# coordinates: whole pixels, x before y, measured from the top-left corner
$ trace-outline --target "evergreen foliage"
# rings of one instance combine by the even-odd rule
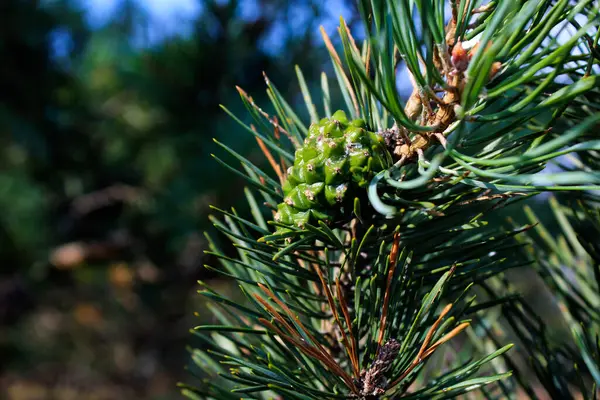
[[[191,350],[201,383],[198,387],[182,385],[183,393],[194,399],[451,399],[468,392],[486,399],[514,398],[519,392],[535,399],[547,394],[556,399],[595,398],[600,380],[600,348],[598,338],[600,296],[598,191],[600,184],[597,131],[600,127],[599,69],[600,5],[594,1],[544,0],[448,1],[434,0],[358,1],[366,33],[364,43],[356,41],[343,19],[338,27],[344,52],[338,52],[323,29],[322,33],[333,63],[333,78],[323,74],[319,93],[309,90],[301,71],[297,71],[309,122],[285,99],[266,76],[267,92],[276,113],[269,115],[243,90],[238,89],[253,121],[248,125],[230,113],[257,142],[272,168],[267,172],[225,145],[215,160],[246,180],[249,215],[215,208],[214,226],[237,248],[237,257],[230,257],[213,238],[209,253],[220,260],[220,265],[206,267],[236,280],[245,300],[242,304],[216,292],[202,282],[200,294],[207,299],[216,324],[195,327],[193,333],[205,347]],[[350,201],[342,204],[321,200],[309,219],[277,218],[277,204],[290,208],[289,190],[311,181],[297,182],[299,159],[318,157],[320,168],[335,162],[326,152],[314,152],[314,135],[340,107],[352,120],[363,119],[366,132],[375,132],[385,145],[390,165],[372,160],[360,163],[360,170],[369,173],[369,185],[357,185]],[[547,325],[516,289],[510,270],[536,271],[555,301],[571,336],[555,339]],[[492,217],[500,209],[547,191],[565,192],[563,206],[552,196],[550,203],[564,234],[553,238],[528,209],[529,224],[501,223]],[[397,91],[398,74],[407,73],[415,89],[405,102]],[[343,104],[331,104],[331,84],[342,93]],[[305,209],[314,209],[316,203],[303,191]],[[325,183],[328,171],[320,169],[314,182]],[[370,152],[378,146],[369,141]]]

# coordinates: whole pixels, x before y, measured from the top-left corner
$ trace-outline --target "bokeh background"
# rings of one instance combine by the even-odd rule
[[[353,26],[359,23],[352,1],[339,0],[212,0],[0,0],[0,399],[179,399],[176,382],[191,380],[185,368],[189,361],[186,347],[194,345],[189,329],[207,317],[195,293],[197,280],[207,280],[226,291],[228,283],[208,273],[202,266],[211,261],[203,253],[207,244],[202,232],[209,230],[209,205],[240,206],[243,184],[212,160],[213,136],[259,163],[263,157],[254,142],[218,106],[223,103],[236,114],[245,115],[234,85],[242,86],[260,105],[267,105],[263,70],[292,103],[301,101],[293,65],[300,65],[308,82],[318,84],[321,70],[329,70],[328,56],[317,31],[320,24],[334,38],[340,14]],[[408,82],[398,81],[401,94],[407,97]]]
[[[189,329],[206,317],[195,295],[197,279],[216,280],[201,267],[206,263],[204,230],[209,229],[209,204],[235,206],[243,185],[209,157],[216,149],[213,136],[251,158],[261,159],[254,142],[217,106],[221,103],[243,116],[243,106],[234,87],[239,84],[259,102],[266,104],[263,70],[293,102],[299,95],[293,66],[298,63],[311,83],[328,62],[317,29],[322,23],[332,36],[340,14],[353,21],[357,15],[341,1],[75,0],[0,0],[0,399],[179,399],[175,383],[188,380],[186,346],[194,344]]]

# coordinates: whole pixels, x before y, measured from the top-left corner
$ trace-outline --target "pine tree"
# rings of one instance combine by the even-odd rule
[[[206,267],[236,281],[245,301],[235,301],[201,283],[201,292],[216,323],[198,326],[191,331],[201,344],[190,352],[201,384],[181,387],[184,394],[193,399],[451,399],[466,393],[475,398],[596,398],[600,381],[600,250],[599,171],[600,87],[598,78],[600,6],[597,1],[542,0],[448,1],[436,0],[360,1],[358,7],[365,30],[363,43],[355,40],[343,18],[338,29],[344,51],[338,51],[322,28],[322,34],[332,60],[333,77],[322,75],[319,94],[309,88],[300,69],[296,69],[309,121],[302,120],[302,112],[284,99],[272,81],[265,77],[272,113],[237,88],[253,122],[248,124],[229,113],[256,140],[273,171],[265,171],[224,144],[218,144],[235,163],[216,155],[214,159],[247,182],[248,214],[215,208],[214,226],[235,246],[236,255],[220,248],[220,241],[209,237],[210,253],[221,265]],[[559,338],[519,291],[523,271],[540,277],[566,333]],[[550,200],[559,231],[544,229],[530,208],[524,207],[528,222],[504,221],[500,210],[546,192],[561,192]],[[409,79],[415,89],[405,102],[396,87],[400,79]],[[341,105],[332,101],[339,92]]]

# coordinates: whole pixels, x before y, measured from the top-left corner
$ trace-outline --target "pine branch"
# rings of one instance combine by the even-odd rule
[[[331,113],[332,103],[328,78],[323,74],[319,94],[297,69],[300,91],[311,124],[307,124],[265,75],[273,116],[257,105],[247,93],[237,88],[253,123],[233,118],[254,136],[272,171],[265,171],[226,145],[218,143],[232,161],[215,159],[246,180],[256,191],[246,190],[251,217],[215,208],[220,217],[211,217],[220,239],[234,244],[237,255],[221,250],[209,235],[210,252],[221,264],[210,268],[239,284],[241,303],[204,287],[200,293],[210,304],[218,324],[199,326],[193,332],[203,347],[193,351],[193,361],[205,379],[201,389],[185,388],[186,396],[212,399],[245,398],[326,399],[450,399],[473,390],[489,399],[495,389],[507,395],[511,389],[505,381],[515,369],[515,380],[532,399],[537,395],[507,351],[511,348],[507,332],[510,328],[532,357],[535,374],[552,396],[570,396],[569,381],[551,378],[564,359],[574,360],[594,378],[597,343],[577,323],[588,324],[596,319],[594,289],[584,280],[572,285],[557,262],[577,263],[584,251],[597,256],[600,251],[567,228],[565,241],[544,240],[549,258],[535,266],[568,311],[575,347],[552,353],[547,344],[547,333],[535,313],[513,293],[503,273],[513,268],[532,266],[544,244],[535,242],[536,252],[528,252],[524,235],[533,228],[547,238],[537,221],[507,229],[489,219],[497,210],[549,190],[579,193],[591,203],[599,199],[588,191],[600,188],[600,173],[594,132],[600,122],[597,56],[599,5],[591,1],[542,0],[516,1],[450,1],[452,16],[445,17],[445,2],[437,0],[358,1],[367,41],[358,44],[342,19],[339,30],[344,54],[337,51],[331,39],[321,30],[346,111]],[[415,90],[404,104],[396,87],[399,65],[406,67]],[[555,173],[543,173],[546,165],[559,157],[578,155],[578,162]],[[454,351],[467,343],[472,345],[468,360]],[[449,359],[431,376],[433,358]],[[314,101],[322,96],[325,118]],[[592,393],[584,381],[579,393]],[[558,254],[571,246],[566,259]],[[498,306],[502,317],[492,318]]]

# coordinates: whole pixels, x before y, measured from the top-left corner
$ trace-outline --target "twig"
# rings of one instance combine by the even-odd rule
[[[321,282],[323,288],[323,292],[326,294],[327,300],[334,316],[334,318],[341,332],[342,336],[342,340],[345,348],[351,361],[355,377],[359,376],[358,360],[354,358],[354,354],[348,340],[345,332],[342,326],[332,294],[324,278],[321,270],[319,266],[315,265],[314,267],[318,275]]]
[[[276,333],[281,338],[287,341],[299,349],[306,354],[320,361],[331,371],[339,375],[340,377],[355,394],[360,393],[352,380],[340,366],[328,354],[324,355],[315,348],[291,336],[287,335],[273,324],[263,318],[259,318],[259,320],[262,324]]]
[[[305,327],[297,316],[293,314],[286,304],[284,303],[269,289],[265,285],[258,283],[260,289],[267,294],[267,296],[281,307],[288,317],[295,321],[297,325],[310,340],[315,345],[311,346],[302,339],[300,334],[300,340],[304,342],[304,346],[297,346],[309,350],[309,354],[322,361],[342,378],[353,392],[358,393],[358,390],[350,377],[335,361],[333,358]],[[285,320],[276,310],[257,294],[253,296],[279,321],[286,327],[292,336],[298,336],[299,332],[291,327]],[[296,340],[294,344],[299,345],[300,341]]]
[[[391,287],[396,266],[398,256],[400,237],[400,233],[397,231],[394,235],[392,247],[390,253],[390,265],[387,278],[385,294],[384,295],[384,302],[383,306],[381,322],[380,323],[378,339],[377,338],[378,348],[376,354],[379,354],[383,341],[387,321],[388,309],[391,294],[390,296]]]
[[[348,330],[348,334],[350,338],[350,349],[352,354],[351,358],[354,362],[353,366],[355,370],[355,373],[358,379],[359,373],[358,357],[357,344],[355,338],[352,331],[352,326],[351,321],[348,310],[348,306],[344,296],[341,289],[339,277],[336,280],[336,288],[337,294],[341,309],[345,319]]]
[[[85,215],[91,212],[118,202],[130,203],[143,198],[143,193],[141,189],[122,184],[117,184],[83,195],[82,195],[74,199],[72,203],[72,212],[77,215]]]
[[[277,175],[281,184],[285,183],[285,175],[282,171],[279,165],[274,158],[264,143],[263,140],[256,136],[256,140],[263,153],[269,162],[271,166]],[[251,125],[252,130],[255,130],[255,126]]]

